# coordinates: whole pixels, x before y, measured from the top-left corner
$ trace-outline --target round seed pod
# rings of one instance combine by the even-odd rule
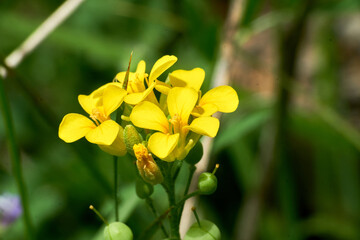
[[[139,198],[144,199],[145,199],[151,196],[153,192],[153,185],[142,180],[143,179],[138,178],[136,182],[136,193]]]
[[[201,159],[203,155],[203,147],[201,142],[199,140],[195,145],[190,151],[187,156],[186,155],[185,161],[190,164],[193,165],[197,164]]]
[[[217,188],[217,179],[215,175],[211,173],[207,172],[204,173],[203,173],[199,176],[198,187],[198,188],[201,194],[208,195],[209,195],[215,192]]]
[[[221,234],[219,228],[213,223],[207,220],[200,220],[200,225],[196,222],[190,227],[183,240],[220,240],[221,238]]]
[[[104,232],[104,236],[105,240],[133,240],[133,234],[131,230],[128,226],[123,223],[119,222],[114,222],[105,227]]]

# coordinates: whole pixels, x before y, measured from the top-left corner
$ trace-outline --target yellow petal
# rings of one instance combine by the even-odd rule
[[[88,95],[80,95],[78,96],[78,100],[83,109],[90,115],[92,114],[94,108],[100,106],[98,105],[102,105],[102,99],[104,91],[107,87],[111,85],[116,86],[123,86],[119,83],[115,82],[110,82],[112,83],[108,83],[100,87]]]
[[[192,131],[201,135],[205,135],[211,137],[215,137],[218,131],[219,127],[219,121],[217,118],[211,117],[200,117],[195,119],[194,119],[188,128]]]
[[[115,121],[111,120],[106,120],[98,126],[87,133],[85,136],[88,141],[95,144],[104,145],[110,145],[113,143],[117,136],[119,131],[119,127],[120,127]]]
[[[155,89],[161,93],[167,95],[168,95],[169,90],[170,92],[171,87],[170,85],[158,80],[156,80],[156,82]]]
[[[125,96],[127,95],[127,91],[123,89],[118,85],[109,85],[104,89],[103,98],[103,102],[104,112],[105,116],[108,116],[113,112],[120,106],[123,101]]]
[[[170,82],[174,87],[189,87],[193,88],[197,91],[199,91],[204,80],[205,76],[205,72],[203,69],[199,68],[194,68],[194,69],[187,71],[189,70],[177,70],[169,74]]]
[[[65,115],[60,124],[58,134],[60,139],[61,139],[68,143],[74,142],[83,137],[90,131],[97,126],[89,119],[83,115],[74,113],[70,113],[70,114]]]
[[[164,133],[168,133],[169,125],[169,123],[166,117],[160,108],[154,104],[150,102],[144,101],[134,107],[131,113],[130,117],[131,123],[132,121],[135,126],[142,128],[160,131]]]
[[[82,108],[90,115],[92,114],[92,110],[96,107],[97,101],[98,103],[99,98],[94,98],[90,95],[79,95],[78,98],[78,100]]]
[[[161,159],[165,159],[174,149],[177,145],[179,138],[179,134],[173,134],[171,135],[158,132],[151,135],[148,142],[148,147],[151,152],[155,155]]]
[[[142,60],[138,63],[136,71],[137,74],[141,74],[144,75],[145,73],[146,68],[146,64],[145,61]]]
[[[171,116],[172,118],[176,115],[178,115],[183,123],[187,124],[188,119],[190,114],[194,108],[195,105],[197,101],[198,96],[197,91],[191,88],[185,88],[175,87],[170,90],[167,99],[168,109]]]
[[[117,137],[111,145],[98,145],[102,150],[112,155],[117,156],[124,156],[126,153],[126,146],[123,137],[123,129],[120,125]]]
[[[210,104],[205,104],[201,106],[196,106],[191,113],[192,116],[198,117],[203,116],[203,117],[207,116],[211,116],[213,114],[218,111],[218,109],[216,105],[209,103]]]
[[[172,55],[165,55],[156,61],[150,73],[149,79],[150,85],[156,79],[164,72],[169,68],[177,61],[177,57],[176,57]]]
[[[205,94],[203,96],[199,101],[199,105],[202,106],[206,104],[212,104],[218,107],[218,111],[227,113],[235,111],[238,105],[239,101],[238,96],[236,92],[232,87],[228,86],[220,86],[213,89],[212,89]]]
[[[135,105],[141,102],[142,101],[151,93],[155,86],[155,83],[154,83],[150,85],[145,91],[136,93],[132,93],[127,95],[124,100],[125,102],[131,105]]]
[[[120,72],[115,76],[115,80],[122,86],[122,85],[124,82],[126,74],[126,71],[122,72]],[[127,80],[131,81],[135,79],[136,78],[136,74],[132,72],[129,72],[129,79]]]

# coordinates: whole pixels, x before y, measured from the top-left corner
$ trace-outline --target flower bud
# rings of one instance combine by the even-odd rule
[[[117,156],[124,156],[126,153],[126,146],[124,142],[123,133],[123,129],[120,125],[119,127],[119,131],[117,136],[113,143],[110,145],[101,145],[99,144],[100,149],[112,155]]]
[[[203,155],[203,147],[201,142],[199,140],[195,145],[190,151],[187,156],[185,160],[188,163],[192,165],[194,165],[200,161]]]
[[[134,126],[129,124],[130,125],[126,125],[124,129],[124,139],[127,151],[129,153],[134,156],[134,153],[133,146],[142,142],[143,141],[142,137],[138,132]]]
[[[105,227],[104,232],[104,234],[105,240],[133,240],[133,234],[131,230],[128,226],[123,223],[119,222],[114,222]]]
[[[190,227],[184,238],[184,240],[220,240],[221,238],[221,234],[219,228],[213,223],[207,220],[202,220],[201,219],[200,224],[196,222]]]
[[[145,199],[151,196],[154,190],[152,185],[148,183],[143,181],[142,179],[138,178],[136,182],[136,193],[139,198],[144,199]]]
[[[153,185],[160,184],[163,180],[163,176],[158,166],[154,160],[152,156],[148,151],[146,147],[142,144],[135,144],[133,147],[134,153],[137,159],[136,164],[138,169],[141,176],[144,180],[145,181]]]

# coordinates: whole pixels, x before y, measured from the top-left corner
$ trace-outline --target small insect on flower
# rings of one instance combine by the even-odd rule
[[[0,195],[0,224],[4,227],[5,227],[13,223],[22,213],[22,209],[20,200],[18,196],[6,193],[2,195]]]

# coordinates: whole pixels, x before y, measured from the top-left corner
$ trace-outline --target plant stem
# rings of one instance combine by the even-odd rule
[[[147,199],[146,197],[146,202],[150,208],[156,218],[158,217],[158,214],[154,206],[152,199],[149,196]],[[160,226],[163,233],[166,238],[170,237],[169,236],[162,222],[160,222]]]
[[[172,172],[174,164],[173,162],[167,164],[165,172],[166,173],[163,185],[164,189],[165,189],[168,196],[169,205],[170,211],[170,217],[169,215],[170,223],[170,239],[179,240],[180,240],[179,225],[178,217],[179,218],[180,217],[178,213],[178,208],[174,205],[176,205],[175,188],[175,180],[174,180]]]
[[[114,194],[115,212],[115,220],[118,221],[119,221],[118,204],[118,198],[117,194],[118,190],[118,157],[114,156],[113,155],[114,171]]]
[[[28,237],[28,239],[33,239],[33,228],[29,212],[28,202],[26,186],[25,185],[21,166],[21,162],[20,151],[15,139],[15,132],[10,108],[8,100],[5,91],[3,78],[0,75],[0,105],[2,112],[3,117],[5,126],[7,133],[7,137],[9,144],[10,157],[11,157],[13,173],[17,184],[18,190],[20,195],[23,212],[23,218]]]
[[[193,176],[196,170],[196,166],[194,165],[189,165],[189,174],[186,187],[184,192],[184,196],[186,196],[188,193],[191,183]]]

